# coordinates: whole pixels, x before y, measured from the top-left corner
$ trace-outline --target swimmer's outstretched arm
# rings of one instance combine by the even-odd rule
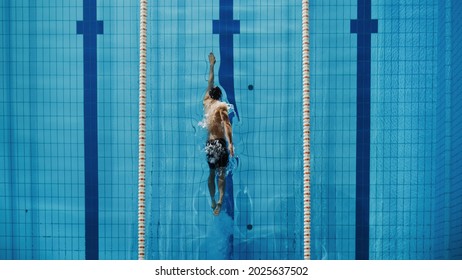
[[[210,68],[209,73],[208,88],[213,88],[214,84],[214,66],[216,62],[215,56],[214,56],[213,52],[211,52],[208,57],[209,59]]]
[[[208,98],[209,96],[208,92],[214,87],[214,66],[216,62],[216,60],[214,54],[211,52],[208,57],[209,59],[210,68],[209,69],[209,74],[208,85],[207,90],[205,95],[204,100]]]
[[[209,81],[208,88],[209,90],[213,88],[215,77],[215,64],[216,60],[215,59],[215,55],[211,52],[209,55],[210,70],[209,73]]]

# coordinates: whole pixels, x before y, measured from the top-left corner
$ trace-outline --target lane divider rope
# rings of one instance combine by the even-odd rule
[[[138,169],[138,260],[145,260],[145,182],[146,138],[146,69],[147,35],[147,0],[140,0],[140,28],[139,71],[139,149],[139,154],[138,158],[139,162]]]
[[[302,53],[303,57],[302,61],[303,65],[303,137],[303,160],[304,174],[303,178],[304,182],[304,259],[308,261],[311,257],[311,246],[310,242],[311,232],[311,214],[310,183],[310,67],[309,38],[309,0],[302,0]]]

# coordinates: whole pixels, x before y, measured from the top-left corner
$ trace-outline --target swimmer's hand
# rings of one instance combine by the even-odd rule
[[[229,144],[229,148],[230,154],[233,158],[234,156],[234,148],[233,144]]]
[[[210,65],[214,65],[216,62],[215,56],[214,56],[213,52],[211,52],[208,57],[209,59],[209,61]]]

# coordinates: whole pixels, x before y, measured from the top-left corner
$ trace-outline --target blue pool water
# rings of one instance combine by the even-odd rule
[[[169,1],[149,1],[148,29],[147,175],[146,259],[303,259],[303,210],[301,1],[259,0]],[[311,255],[313,259],[462,259],[462,119],[457,109],[461,107],[462,41],[462,2],[453,0],[406,1],[402,0],[310,0],[311,145]],[[137,259],[139,5],[135,1],[107,0],[56,1],[6,0],[1,2],[0,41],[0,259]],[[207,56],[211,50],[217,55],[216,79],[233,108],[231,115],[236,154],[229,168],[224,208],[219,217],[212,216],[207,185],[208,171],[204,150],[206,131],[200,126],[203,118],[202,99],[207,85],[208,65]]]

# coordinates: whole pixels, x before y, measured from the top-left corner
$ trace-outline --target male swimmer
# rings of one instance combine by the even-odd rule
[[[229,160],[229,155],[234,156],[234,150],[232,138],[232,129],[228,114],[228,108],[227,104],[221,101],[222,92],[220,88],[214,85],[214,66],[216,62],[214,54],[210,53],[208,57],[210,66],[208,85],[203,101],[204,110],[206,125],[208,132],[208,141],[207,139],[205,150],[210,171],[208,179],[208,186],[212,202],[212,207],[214,215],[219,215],[222,207],[223,199],[225,188],[225,180],[226,170]],[[218,173],[218,183],[219,197],[217,202],[215,199],[216,192],[215,179]]]

